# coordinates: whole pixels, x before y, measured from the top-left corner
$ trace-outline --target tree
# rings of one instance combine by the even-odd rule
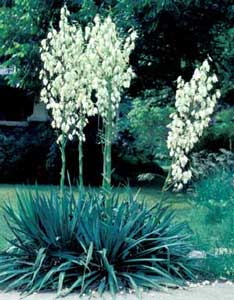
[[[39,71],[41,68],[39,51],[40,47],[40,42],[45,36],[48,30],[50,21],[54,19],[58,12],[60,0],[55,6],[55,1],[51,0],[15,0],[13,7],[0,7],[0,61],[6,66],[11,67],[15,67],[16,72],[13,74],[7,77],[8,84],[12,86],[17,86],[28,90],[38,95],[38,90],[40,86],[39,76]]]

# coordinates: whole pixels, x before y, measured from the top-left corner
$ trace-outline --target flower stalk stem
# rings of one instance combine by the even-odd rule
[[[105,123],[105,127],[104,129],[105,135],[103,159],[103,177],[102,186],[104,190],[109,191],[110,191],[111,187],[112,164],[111,151],[112,153],[112,143],[113,129],[112,122],[111,101],[111,84],[109,83],[108,93],[109,95],[109,100],[108,104],[109,108],[107,114],[107,119]]]
[[[62,197],[64,194],[65,175],[66,167],[66,155],[65,151],[66,149],[66,145],[67,141],[65,137],[63,137],[62,140],[61,144],[59,148],[60,148],[61,156],[61,160],[62,166],[61,164],[60,181],[60,193]]]
[[[79,172],[79,185],[81,190],[85,189],[84,188],[83,173],[83,143],[80,139],[78,145],[78,156]]]

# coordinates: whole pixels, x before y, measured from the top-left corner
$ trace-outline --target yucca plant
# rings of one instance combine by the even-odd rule
[[[90,272],[93,272],[93,284],[101,293],[105,290],[109,290],[113,294],[119,291],[120,287],[131,288],[138,290],[138,287],[159,289],[165,286],[176,286],[183,285],[186,279],[190,279],[194,278],[192,270],[197,268],[195,261],[189,258],[189,254],[192,250],[192,246],[189,242],[189,237],[186,232],[186,224],[176,224],[173,222],[174,216],[174,212],[169,212],[168,207],[162,207],[159,203],[149,208],[144,201],[137,200],[130,191],[124,195],[123,200],[118,194],[108,197],[105,193],[101,198],[99,194],[91,194],[90,201],[92,208],[87,215],[84,215],[79,238],[87,250],[92,240],[92,251],[91,258],[88,265]]]
[[[79,199],[75,200],[71,193],[65,194],[62,199],[55,193],[51,193],[51,196],[42,195],[37,192],[18,194],[18,210],[13,209],[10,205],[5,205],[4,209],[7,222],[14,238],[8,240],[11,246],[0,255],[0,284],[6,286],[7,290],[18,289],[27,293],[48,289],[53,290],[57,289],[59,295],[65,295],[75,290],[82,292],[96,289],[100,293],[110,291],[113,295],[123,288],[138,290],[139,287],[160,289],[165,286],[178,286],[182,284],[188,279],[194,278],[193,271],[197,264],[188,256],[192,249],[186,233],[186,226],[182,224],[176,224],[173,220],[173,213],[169,212],[167,207],[162,207],[158,204],[150,209],[144,201],[137,200],[130,191],[121,197],[117,194],[109,194],[100,192],[80,193]]]
[[[5,219],[14,238],[9,240],[10,247],[0,255],[0,283],[6,286],[8,290],[15,289],[19,289],[24,292],[30,293],[44,289],[57,289],[59,293],[64,284],[71,281],[78,276],[83,274],[82,271],[84,267],[86,253],[77,239],[77,233],[79,229],[82,212],[85,205],[82,200],[76,201],[71,193],[66,193],[61,200],[59,194],[52,192],[49,197],[37,191],[35,192],[23,192],[17,193],[17,210],[7,203],[4,207]]]

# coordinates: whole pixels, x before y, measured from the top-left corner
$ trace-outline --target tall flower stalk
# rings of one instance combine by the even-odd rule
[[[65,173],[66,171],[66,147],[67,141],[66,137],[63,137],[61,140],[59,150],[60,148],[61,158],[61,164],[60,181],[60,191],[62,195],[64,192]]]
[[[204,131],[209,125],[217,100],[221,96],[220,91],[216,89],[216,86],[218,79],[216,75],[212,73],[209,63],[209,59],[206,59],[200,67],[196,69],[190,81],[186,83],[180,76],[177,80],[176,102],[175,103],[176,111],[170,115],[172,120],[168,127],[170,129],[167,140],[167,146],[169,150],[169,154],[172,159],[172,164],[163,188],[164,191],[173,186],[175,190],[180,190],[192,179],[192,172],[189,166],[189,155],[192,150],[201,137]]]
[[[64,186],[66,167],[66,155],[65,155],[67,140],[72,140],[77,136],[79,145],[79,178],[80,184],[83,188],[83,149],[82,145],[85,140],[84,129],[88,122],[88,117],[96,114],[97,111],[91,99],[92,86],[89,84],[90,64],[86,61],[85,48],[85,43],[82,29],[76,24],[69,23],[69,13],[65,5],[61,10],[61,17],[58,30],[52,29],[48,34],[46,39],[41,42],[41,59],[43,63],[43,69],[41,70],[40,77],[42,79],[43,87],[41,91],[41,101],[45,103],[48,110],[50,110],[52,118],[52,127],[58,130],[58,135],[57,142],[60,148],[62,164],[60,186],[62,194],[64,190]]]
[[[102,117],[103,123],[104,148],[103,153],[103,180],[102,184],[104,189],[110,190],[111,186],[112,163],[111,154],[114,135],[121,96],[122,89],[130,87],[130,82],[134,75],[134,73],[129,63],[129,57],[131,52],[135,46],[136,32],[132,31],[125,40],[119,35],[113,22],[109,16],[102,22],[99,16],[96,16],[93,24],[86,28],[85,35],[88,44],[87,47],[86,54],[92,70],[92,87],[96,93],[98,113]]]

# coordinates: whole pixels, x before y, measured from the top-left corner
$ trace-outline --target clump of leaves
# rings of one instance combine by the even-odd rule
[[[85,205],[82,201],[76,202],[72,194],[65,194],[62,200],[56,193],[52,192],[50,196],[43,195],[36,191],[35,193],[29,192],[23,192],[17,193],[17,199],[18,209],[16,210],[9,203],[4,206],[5,219],[14,238],[8,240],[11,246],[0,255],[1,264],[0,269],[0,283],[7,286],[7,290],[15,289],[19,289],[24,292],[32,293],[44,289],[57,288],[59,293],[65,283],[83,274],[82,272],[85,265],[86,253],[77,239],[77,233],[79,229],[81,216]]]
[[[212,172],[208,177],[204,178],[194,185],[195,194],[193,199],[198,206],[202,206],[208,209],[210,217],[211,217],[210,221],[214,220],[214,221],[218,222],[222,219],[222,215],[226,216],[228,211],[232,208],[234,208],[234,178],[233,171],[231,170],[220,169],[216,169],[216,173],[212,174]]]
[[[193,208],[188,216],[189,224],[194,234],[195,243],[198,249],[207,253],[207,257],[204,266],[205,270],[209,272],[210,276],[217,279],[224,277],[232,279],[234,278],[234,235],[233,231],[234,225],[234,216],[233,212],[234,206],[234,179],[232,170],[224,169],[216,169],[216,173],[213,173],[209,176],[201,180],[194,185],[194,195],[192,198],[193,204]]]
[[[147,91],[140,97],[135,99],[131,102],[132,106],[127,116],[127,123],[128,129],[134,140],[134,146],[139,154],[140,152],[143,161],[151,161],[155,162],[163,168],[166,168],[170,163],[168,159],[168,152],[166,144],[166,139],[168,131],[167,126],[170,120],[169,116],[174,110],[169,105],[165,106],[164,102],[168,99],[173,99],[173,94],[170,88],[166,88],[159,91]]]
[[[214,120],[214,125],[213,123],[208,132],[208,135],[212,135],[214,140],[221,140],[225,142],[225,143],[229,145],[229,149],[232,150],[233,148],[232,144],[234,139],[234,116],[233,118],[234,112],[234,108],[232,107],[228,107],[223,109],[216,113]]]
[[[203,270],[206,278],[215,279],[219,279],[228,278],[232,280],[234,279],[234,242],[233,225],[234,227],[233,209],[219,208],[215,207],[213,211],[203,206],[195,206],[187,216],[189,224],[194,234],[194,242],[197,250],[206,253],[206,257],[203,262]]]
[[[195,180],[201,180],[201,185],[206,184],[206,179],[220,172],[221,168],[223,170],[229,170],[234,168],[234,153],[225,149],[220,149],[219,152],[208,152],[205,150],[193,153],[191,156],[191,166]],[[232,178],[231,173],[228,177],[228,178]],[[209,182],[209,178],[208,180],[207,182]]]
[[[165,286],[178,286],[184,284],[185,280],[194,278],[193,271],[197,266],[197,261],[188,256],[192,249],[186,229],[185,224],[176,224],[173,220],[173,213],[169,212],[167,208],[157,204],[149,208],[144,201],[139,201],[129,192],[123,196],[111,195],[101,192],[80,193],[77,201],[71,193],[65,194],[62,199],[55,193],[51,193],[51,196],[31,192],[18,194],[18,211],[6,203],[4,209],[7,222],[14,238],[8,240],[11,245],[8,249],[0,254],[0,284],[5,286],[7,290],[16,289],[28,293],[43,290],[57,290],[59,295],[65,295],[75,290],[86,292],[90,290],[96,290],[100,293],[110,291],[114,296],[122,287],[138,290],[139,287],[160,289]]]

